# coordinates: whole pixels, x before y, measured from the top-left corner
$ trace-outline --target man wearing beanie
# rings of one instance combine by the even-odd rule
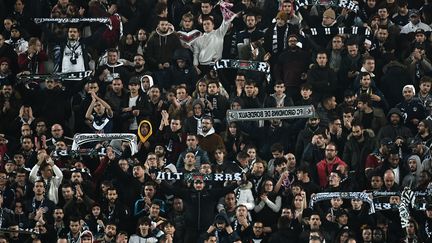
[[[336,15],[334,10],[330,8],[326,10],[325,10],[323,14],[322,22],[322,26],[325,27],[331,27],[335,25],[336,23]]]
[[[338,26],[336,19],[336,15],[335,11],[331,8],[327,8],[323,13],[322,18],[320,23],[318,21],[309,21],[310,23],[309,22],[310,27],[323,28],[327,28],[334,27]],[[330,42],[334,36],[336,34],[326,34],[318,32],[318,34],[314,35],[312,35],[309,39],[313,49],[317,51],[321,49],[325,49]]]
[[[420,121],[426,118],[426,110],[417,97],[414,97],[416,93],[415,89],[413,85],[405,85],[402,91],[403,96],[405,100],[396,105],[396,108],[399,108],[403,114],[404,120],[404,124],[411,130],[412,134],[417,134],[417,127]]]

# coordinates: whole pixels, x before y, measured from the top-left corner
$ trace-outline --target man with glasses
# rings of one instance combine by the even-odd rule
[[[56,145],[58,141],[64,141],[67,145],[71,145],[73,139],[64,135],[64,131],[62,125],[58,124],[54,124],[51,128],[51,138],[47,139],[46,144],[48,147],[49,148],[54,148]]]
[[[316,164],[319,180],[319,184],[322,188],[326,188],[328,184],[328,176],[329,178],[331,172],[339,165],[347,166],[345,162],[340,159],[337,155],[337,148],[335,144],[331,143],[330,143],[326,146],[325,151],[325,159],[324,159],[317,163],[317,166]]]
[[[225,150],[225,145],[221,136],[215,133],[215,129],[213,127],[213,118],[209,116],[207,116],[202,119],[202,132],[198,134],[199,141],[199,145],[200,145],[202,149],[208,152],[208,154],[213,155],[217,148],[224,148]]]
[[[131,74],[132,77],[138,77],[149,73],[145,70],[145,59],[143,55],[141,54],[135,54],[133,61],[134,63],[134,69],[132,73]]]
[[[229,97],[233,98],[236,97],[245,97],[244,90],[246,79],[246,77],[244,73],[242,72],[238,72],[235,78],[235,86],[233,87],[231,87],[231,92]]]

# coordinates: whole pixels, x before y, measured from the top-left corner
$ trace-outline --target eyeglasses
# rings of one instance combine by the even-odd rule
[[[203,184],[203,181],[194,181],[194,184]]]

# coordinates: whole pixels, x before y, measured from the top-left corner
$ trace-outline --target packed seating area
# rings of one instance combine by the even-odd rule
[[[432,6],[429,0],[220,0],[0,0],[0,15],[3,25],[0,31],[0,243],[30,242],[167,243],[355,243],[432,242]]]

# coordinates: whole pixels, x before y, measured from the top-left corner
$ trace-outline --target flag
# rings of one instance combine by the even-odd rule
[[[226,1],[222,1],[218,4],[220,5],[221,12],[225,21],[227,21],[231,19],[236,14],[229,9],[234,5],[232,3],[224,2]]]

